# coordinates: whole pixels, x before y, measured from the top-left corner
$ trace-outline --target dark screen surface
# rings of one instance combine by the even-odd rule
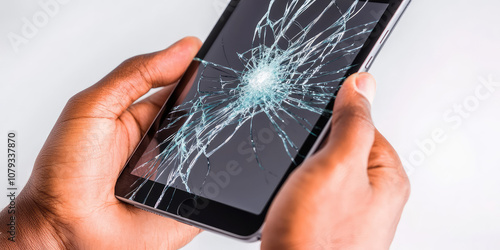
[[[228,217],[254,214],[260,218],[285,176],[295,167],[301,163],[331,115],[335,95],[348,72],[356,69],[356,61],[373,32],[389,5],[388,1],[319,0],[315,1],[295,1],[243,0],[233,2],[220,22],[217,34],[213,33],[181,81],[178,88],[166,104],[146,137],[130,160],[119,181],[123,184],[117,194],[128,199],[162,210],[179,214],[179,205],[195,196],[203,206],[205,214],[227,212]],[[203,221],[198,214],[188,214],[192,219]],[[211,225],[218,224],[205,218],[205,223]],[[233,210],[240,210],[241,214],[229,213]]]

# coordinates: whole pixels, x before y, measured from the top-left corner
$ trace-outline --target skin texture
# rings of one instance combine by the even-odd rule
[[[138,209],[117,200],[114,195],[115,184],[122,168],[175,85],[199,49],[201,42],[195,38],[185,38],[165,50],[128,59],[96,84],[72,97],[68,102],[50,134],[37,159],[30,179],[16,201],[16,244],[7,240],[8,234],[0,233],[0,249],[179,249],[199,233],[199,229]],[[390,145],[375,129],[370,119],[370,102],[375,90],[373,78],[367,74],[350,76],[342,89],[336,103],[331,136],[323,149],[294,172],[273,203],[266,220],[262,240],[262,249],[387,249],[391,242],[404,205],[409,195],[409,184],[398,157]],[[154,87],[165,87],[157,93],[142,101],[133,103]],[[7,225],[10,215],[6,207],[0,214],[0,224]]]
[[[19,196],[18,211],[18,242],[11,244],[5,240],[0,241],[3,246],[30,249],[36,244],[36,249],[65,248],[92,249],[177,249],[189,242],[200,230],[196,228],[138,209],[117,200],[114,196],[115,183],[122,168],[152,121],[175,84],[182,75],[200,48],[201,42],[195,38],[185,38],[163,51],[134,57],[124,62],[113,71],[96,84],[72,97],[68,102],[50,134],[37,159],[31,176],[26,187]],[[152,88],[168,86],[149,98],[133,105],[131,104]],[[5,209],[1,217],[5,219]],[[5,238],[7,234],[1,234],[0,237]],[[33,229],[32,224],[38,225]]]
[[[408,178],[394,149],[375,128],[371,119],[370,110],[375,91],[375,80],[367,72],[351,76],[346,80],[335,103],[331,132],[325,146],[316,154],[303,163],[288,179],[273,202],[267,217],[263,232],[262,249],[388,249],[392,241],[404,206],[408,198],[410,189]]]

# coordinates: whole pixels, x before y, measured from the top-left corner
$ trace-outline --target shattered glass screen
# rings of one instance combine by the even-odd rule
[[[346,0],[241,0],[204,58],[195,58],[199,66],[194,76],[189,92],[177,100],[177,105],[163,121],[154,138],[131,173],[144,182],[150,180],[166,185],[155,206],[176,193],[166,192],[170,188],[178,189],[256,214],[261,212],[289,167],[300,163],[305,156],[297,154],[308,135],[315,134],[315,124],[321,116],[331,116],[331,112],[326,109],[360,49],[388,6],[381,2]],[[139,185],[131,194],[130,199],[144,186]]]

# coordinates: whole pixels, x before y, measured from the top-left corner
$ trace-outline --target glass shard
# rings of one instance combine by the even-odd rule
[[[211,171],[210,159],[243,130],[247,131],[253,158],[260,170],[266,172],[266,178],[277,178],[277,174],[268,170],[259,156],[262,150],[256,137],[255,122],[256,117],[264,118],[281,143],[281,150],[285,152],[291,163],[295,162],[298,156],[302,141],[297,141],[289,133],[286,126],[296,126],[309,134],[315,135],[315,124],[319,116],[328,116],[332,114],[326,107],[334,97],[351,63],[376,23],[372,21],[354,25],[348,24],[366,5],[369,1],[339,1],[299,0],[279,1],[271,0],[264,15],[259,20],[253,32],[253,39],[248,41],[250,49],[236,53],[237,61],[226,59],[224,63],[195,58],[199,65],[198,76],[193,84],[194,94],[173,109],[157,134],[168,134],[165,139],[148,148],[148,154],[155,156],[142,161],[134,170],[141,182],[128,197],[133,200],[138,191],[150,180],[165,183],[165,188],[156,203],[155,208],[164,200],[167,189],[175,186],[197,195],[204,196],[202,187]],[[205,178],[197,180],[195,184],[190,183],[191,172],[200,161],[205,162]],[[227,49],[222,39],[222,47],[225,57]],[[334,11],[336,18],[331,18]]]

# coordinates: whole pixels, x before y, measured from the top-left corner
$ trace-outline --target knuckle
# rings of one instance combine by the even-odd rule
[[[122,64],[123,66],[130,67],[142,63],[142,61],[144,61],[146,56],[144,55],[137,55],[135,56],[134,56],[125,60]]]
[[[374,165],[368,168],[374,170],[374,173],[382,178],[388,196],[389,196],[392,201],[393,199],[407,201],[409,197],[411,191],[411,187],[410,182],[403,167],[401,162],[398,157],[394,157],[391,153],[386,152],[384,153],[379,153],[370,160]]]
[[[81,101],[83,97],[84,99],[85,94],[85,90],[77,93],[71,97],[70,97],[66,103],[66,106],[71,106],[78,105]]]
[[[411,193],[411,186],[409,181],[407,180],[405,183],[405,184],[402,191],[402,195],[405,202],[408,201],[409,198]]]
[[[139,55],[128,59],[124,61],[123,65],[127,70],[129,75],[135,75],[140,78],[140,80],[147,83],[152,84],[153,80],[152,73],[148,61],[149,63],[149,56],[147,55]]]
[[[402,164],[397,154],[390,148],[384,147],[385,148],[380,148],[380,146],[375,143],[374,144],[373,148],[372,146],[372,150],[370,153],[369,160],[371,164],[371,165],[378,166],[389,166],[393,169],[403,169]],[[379,146],[379,148],[376,147]]]
[[[396,178],[396,183],[394,183],[394,185],[397,189],[398,194],[406,200],[404,201],[408,200],[411,191],[411,187],[409,179],[403,166],[401,161],[397,155],[396,155],[392,157],[388,156],[392,159],[392,165],[393,163],[395,167],[394,169]]]
[[[346,106],[334,111],[332,118],[332,123],[335,124],[344,124],[344,123],[365,125],[369,127],[373,127],[371,116],[364,106],[358,104],[353,106]]]
[[[406,176],[398,175],[393,184],[394,187],[396,187],[398,193],[402,194],[403,195],[409,194],[410,190],[410,184],[408,179]]]
[[[391,178],[390,184],[392,187],[393,192],[392,192],[397,198],[402,199],[405,201],[407,201],[411,192],[411,186],[408,177],[403,173],[397,173],[393,175],[393,178]]]

